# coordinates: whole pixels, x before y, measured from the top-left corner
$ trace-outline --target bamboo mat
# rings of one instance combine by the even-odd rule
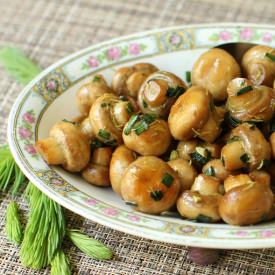
[[[61,58],[80,49],[101,41],[122,35],[153,28],[189,23],[218,22],[228,21],[235,22],[275,23],[275,0],[233,0],[229,1],[217,0],[147,0],[82,0],[0,0],[0,46],[9,45],[19,47],[42,67],[46,67]],[[92,260],[72,246],[65,244],[65,249],[75,274],[195,274],[275,274],[275,250],[223,251],[217,265],[202,267],[192,264],[187,258],[187,251],[185,247],[152,241],[125,234],[94,223],[66,210],[69,227],[82,229],[91,236],[102,241],[114,250],[115,256],[114,260],[106,262]],[[7,241],[4,231],[6,207],[11,198],[4,194],[0,194],[0,274],[49,274],[51,270],[35,271],[22,268],[18,255],[18,248]],[[0,68],[0,143],[6,143],[6,127],[7,117],[12,104],[21,88]],[[17,200],[23,210],[22,215],[26,217],[27,205],[20,196]]]

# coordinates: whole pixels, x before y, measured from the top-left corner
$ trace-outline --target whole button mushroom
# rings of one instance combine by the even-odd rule
[[[122,197],[126,203],[130,203],[137,210],[146,213],[155,214],[159,214],[170,209],[175,204],[180,188],[180,182],[177,175],[169,165],[159,158],[152,156],[139,157],[139,158],[130,164],[126,170],[121,182],[121,193]]]
[[[223,162],[225,167],[227,171],[232,171],[243,168],[247,168],[250,171],[261,168],[263,164],[271,158],[271,150],[270,145],[265,138],[259,129],[254,125],[248,123],[244,123],[239,125],[239,126],[232,130],[230,138],[227,143],[222,149],[221,154],[221,158]]]
[[[81,130],[82,133],[87,136],[88,139],[90,140],[94,139],[95,135],[95,134],[93,130],[92,125],[91,125],[89,117],[88,117],[84,119],[83,119],[80,124],[79,126]]]
[[[266,85],[272,88],[274,82],[275,74],[275,49],[271,48],[272,47],[262,45],[258,45],[251,48],[244,54],[242,61],[242,66],[247,77],[249,79],[256,85]]]
[[[229,96],[226,104],[231,116],[238,121],[244,122],[247,121],[253,122],[258,122],[267,121],[271,119],[274,113],[274,93],[272,89],[266,86],[253,86],[250,81],[244,78],[236,78],[231,81],[228,86],[227,89]]]
[[[158,69],[158,68],[153,65],[149,63],[138,63],[130,67],[123,67],[118,69],[114,75],[112,81],[112,87],[115,92],[120,95],[128,95],[134,98],[136,98],[139,90],[141,86],[147,77],[151,74],[159,70]]]
[[[88,116],[90,109],[92,105],[98,97],[102,96],[105,93],[113,93],[113,91],[108,87],[107,83],[103,77],[102,75],[96,75],[94,76],[93,76],[89,83],[84,84],[77,92],[76,97],[77,103],[79,110],[84,116]]]
[[[266,219],[265,217],[269,215],[274,201],[274,196],[269,186],[269,185],[261,183],[256,180],[252,180],[248,175],[243,175],[242,177],[238,176],[230,176],[233,177],[237,177],[235,182],[241,181],[239,185],[235,183],[235,187],[231,186],[227,191],[220,201],[219,207],[219,211],[222,218],[226,223],[233,225],[250,225],[258,223]],[[231,179],[231,183],[235,180]]]
[[[211,94],[209,93],[203,88],[197,86],[193,86],[187,90],[184,94],[180,96],[172,107],[168,118],[168,122],[169,126],[172,136],[176,139],[185,141],[193,138],[198,137],[208,142],[213,142],[221,132],[220,125],[223,120],[224,113],[217,109],[213,103]]]
[[[227,97],[226,88],[229,82],[233,79],[240,76],[240,68],[238,64],[234,58],[228,53],[221,49],[215,48],[209,50],[201,55],[195,63],[192,70],[191,77],[192,84],[200,86],[206,89],[212,94],[215,101],[224,101]]]
[[[126,146],[130,149],[142,155],[149,155],[160,156],[166,152],[171,142],[171,136],[168,125],[166,121],[161,119],[158,119],[154,116],[147,114],[137,114],[132,116],[125,126],[123,132],[123,140]]]
[[[126,101],[113,94],[104,94],[95,101],[90,111],[89,116],[90,121],[93,131],[95,134],[96,138],[107,145],[113,146],[122,143],[122,130],[124,126],[130,118],[132,114],[137,111],[136,107],[130,101]]]
[[[115,151],[113,152],[110,164],[110,179],[113,190],[119,195],[121,195],[121,181],[124,174],[127,168],[132,162],[136,160],[137,156],[137,154],[133,151],[128,148],[124,145],[120,145],[122,146],[117,147]]]
[[[138,93],[138,104],[142,112],[157,115],[160,117],[166,118],[168,115],[171,107],[175,102],[177,98],[187,90],[187,86],[180,78],[173,74],[169,72],[163,71],[159,71],[150,75],[145,81],[141,87]]]
[[[36,149],[42,156],[49,165],[62,165],[67,171],[74,172],[78,172],[82,170],[88,164],[90,157],[90,146],[89,142],[87,138],[81,131],[79,127],[75,123],[67,121],[56,123],[51,129],[49,133],[49,137],[45,139],[38,140],[36,143]]]
[[[112,148],[108,147],[101,147],[103,148],[98,148],[94,149],[92,156],[91,162],[89,164],[82,172],[82,177],[88,182],[92,184],[97,186],[106,187],[110,186],[109,171],[109,165],[111,160],[112,152]]]

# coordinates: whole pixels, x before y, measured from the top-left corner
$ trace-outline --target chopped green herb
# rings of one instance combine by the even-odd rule
[[[96,76],[93,77],[92,82],[100,82],[101,81],[101,77],[96,75]]]
[[[267,159],[263,159],[265,160],[262,160],[260,164],[257,168],[257,170],[265,169],[270,165],[271,161]]]
[[[119,99],[123,101],[128,101],[128,98],[126,96],[122,95],[121,96],[120,94]]]
[[[249,155],[245,153],[244,154],[240,156],[240,160],[244,163],[248,163],[250,158],[249,159]]]
[[[143,119],[146,123],[150,124],[156,120],[157,118],[157,116],[156,115],[148,114],[144,114],[142,117],[142,121]]]
[[[146,131],[149,127],[148,123],[144,122],[146,121],[141,121],[137,124],[136,124],[134,128],[133,128],[136,134],[139,135]]]
[[[144,108],[147,108],[148,106],[147,102],[144,100],[142,102]]]
[[[134,109],[131,103],[129,102],[128,101],[126,108],[126,110],[128,113],[129,114],[133,113]]]
[[[105,145],[109,146],[113,147],[111,146],[116,146],[117,144],[117,142],[114,138],[113,140],[107,141],[106,140]]]
[[[169,87],[167,90],[167,94],[166,92],[167,97],[176,97],[176,98],[183,94],[185,92],[185,88],[180,86],[175,86],[177,87]]]
[[[201,147],[196,147],[196,151],[190,154],[192,161],[194,161],[202,165],[206,164],[211,158],[211,154],[210,151],[205,148]]]
[[[62,121],[68,123],[72,123],[70,124],[76,125],[78,123],[65,119],[62,120]]]
[[[154,190],[156,191],[152,191],[150,194],[151,198],[156,201],[160,201],[163,197],[163,192],[160,190]]]
[[[168,173],[166,172],[163,177],[162,182],[165,186],[169,188],[172,184],[174,179],[174,177]]]
[[[237,119],[232,117],[229,112],[225,114],[225,118],[224,119],[227,124],[233,128],[237,127],[240,123],[241,122]]]
[[[138,205],[136,202],[124,201],[126,205],[133,206],[133,207],[137,207]]]
[[[236,96],[239,96],[253,90],[253,87],[251,86],[247,86],[239,90],[236,94]]]
[[[98,136],[106,140],[108,140],[110,138],[111,134],[107,131],[103,129],[100,129],[98,133]]]
[[[105,146],[105,144],[98,140],[94,140],[93,142],[92,140],[91,147],[94,148],[100,148]]]
[[[101,107],[104,108],[108,106],[109,106],[109,104],[105,102],[103,103],[101,103]]]
[[[213,221],[211,217],[206,216],[202,214],[199,214],[196,219],[197,222],[207,223],[211,223]]]
[[[204,171],[204,174],[208,176],[215,176],[215,171],[213,167],[214,166],[210,166],[209,168]]]
[[[274,62],[275,62],[275,55],[270,53],[266,53],[265,56],[266,57],[270,60]]]
[[[186,80],[189,84],[191,81],[191,72],[190,71],[186,71]]]
[[[237,141],[241,141],[241,138],[238,136],[234,136],[230,138],[227,142],[227,144],[229,144]]]
[[[125,128],[124,133],[125,135],[129,135],[134,125],[138,120],[139,119],[139,115],[137,114],[133,115],[132,115],[127,124]]]

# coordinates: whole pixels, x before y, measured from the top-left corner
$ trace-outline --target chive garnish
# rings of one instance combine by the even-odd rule
[[[196,151],[190,154],[192,161],[194,161],[202,165],[206,164],[211,158],[211,154],[210,151],[205,148],[201,147],[196,147]]]
[[[148,123],[144,122],[146,121],[141,121],[137,124],[136,124],[134,128],[133,128],[136,134],[139,135],[146,131],[149,127]]]
[[[156,201],[160,201],[163,197],[163,192],[160,190],[156,190],[151,192],[150,191],[150,195],[152,199]]]
[[[142,118],[146,123],[150,124],[156,120],[157,118],[157,116],[156,115],[148,114],[144,114]]]
[[[128,113],[129,114],[133,113],[134,110],[132,104],[129,102],[128,101],[126,108],[126,110]]]
[[[172,184],[174,179],[174,177],[168,173],[166,172],[163,177],[162,179],[162,183],[167,187],[169,188]]]
[[[78,123],[65,119],[62,120],[62,121],[68,123],[72,123],[70,124],[76,125]]]
[[[215,176],[215,171],[213,167],[214,166],[211,166],[205,170],[204,173],[205,175],[210,176]]]
[[[186,80],[189,84],[191,81],[191,72],[190,71],[186,71]]]
[[[225,118],[224,119],[226,123],[230,125],[230,126],[234,128],[238,126],[240,123],[241,122],[237,119],[232,117],[230,113],[228,111],[225,115]]]
[[[147,108],[148,106],[147,102],[144,100],[142,102],[144,108]]]
[[[241,138],[238,136],[234,136],[230,138],[227,142],[227,144],[229,144],[237,141],[241,141]]]
[[[101,80],[102,79],[98,76],[94,76],[92,82],[100,82]]]
[[[275,62],[275,55],[274,55],[270,53],[266,53],[265,56],[266,57],[272,61]]]
[[[133,206],[133,207],[137,207],[139,205],[135,202],[128,201],[124,201],[126,205]]]
[[[119,99],[123,101],[128,101],[127,97],[123,95],[121,95],[120,94]]]
[[[100,129],[98,133],[98,137],[99,136],[104,139],[107,140],[110,138],[111,134],[107,131],[103,129]]]
[[[261,161],[259,167],[258,165],[257,170],[265,169],[270,165],[271,161],[267,159],[265,159]]]
[[[236,94],[236,96],[239,96],[253,90],[253,87],[251,86],[247,86],[239,90]]]
[[[105,146],[105,144],[98,140],[94,140],[93,142],[92,140],[91,147],[94,148],[95,147],[96,148],[100,148]]]
[[[207,223],[211,223],[212,222],[212,218],[202,214],[199,214],[196,218],[195,220],[198,222]]]
[[[244,154],[240,156],[240,160],[244,163],[248,163],[250,158],[249,159],[249,155],[245,153]]]
[[[178,97],[184,93],[185,92],[185,88],[180,86],[175,86],[177,87],[169,87],[167,90],[167,94],[166,92],[167,97]]]
[[[139,119],[139,115],[137,114],[133,115],[132,115],[127,124],[125,128],[124,133],[125,135],[129,135],[134,125],[137,121]]]
[[[107,141],[106,140],[105,145],[109,146],[113,147],[111,146],[116,146],[117,144],[117,142],[114,138],[113,140]]]

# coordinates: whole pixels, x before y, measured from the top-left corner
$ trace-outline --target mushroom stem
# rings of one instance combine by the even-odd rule
[[[225,145],[222,149],[221,156],[224,162],[225,169],[231,171],[239,169],[245,167],[245,163],[241,160],[241,156],[245,154],[245,152],[241,141],[237,141]]]
[[[36,146],[37,151],[39,152],[49,165],[56,165],[63,164],[66,162],[64,154],[62,148],[55,138],[50,137],[45,139],[37,141]]]

